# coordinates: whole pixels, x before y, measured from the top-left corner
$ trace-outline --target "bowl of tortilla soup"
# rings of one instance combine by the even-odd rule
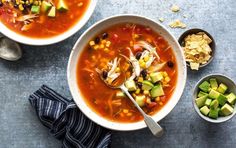
[[[95,24],[86,31],[78,40],[71,53],[68,65],[67,76],[70,89],[74,100],[82,112],[89,118],[98,124],[109,129],[124,131],[141,129],[146,127],[141,114],[127,97],[121,90],[109,88],[104,82],[111,84],[118,81],[121,77],[124,81],[124,85],[144,112],[152,116],[157,123],[171,112],[179,100],[185,87],[186,77],[186,64],[183,53],[179,44],[170,32],[164,27],[158,23],[146,17],[133,15],[118,15],[103,20]]]

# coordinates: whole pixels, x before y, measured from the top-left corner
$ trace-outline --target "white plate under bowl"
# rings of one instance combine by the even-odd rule
[[[44,38],[33,38],[21,35],[11,30],[7,27],[0,21],[0,33],[1,33],[5,36],[17,42],[28,45],[32,45],[39,46],[48,45],[52,44],[57,43],[66,39],[73,35],[78,31],[84,26],[91,16],[95,8],[97,1],[98,0],[90,0],[90,3],[87,9],[83,15],[78,21],[75,25],[70,28],[65,32],[54,37]]]
[[[153,30],[163,36],[172,48],[176,58],[178,69],[178,74],[176,86],[175,90],[173,94],[169,100],[162,109],[152,116],[156,122],[157,122],[164,118],[175,106],[181,97],[182,94],[185,87],[186,79],[186,63],[184,59],[184,55],[182,50],[176,39],[174,37],[165,27],[158,23],[148,18],[142,16],[132,15],[116,15],[118,16],[113,16],[100,21],[95,24],[82,34],[72,49],[68,64],[67,75],[70,90],[74,100],[78,106],[81,111],[89,118],[96,123],[106,128],[114,130],[123,131],[129,131],[141,129],[147,127],[143,120],[138,122],[132,123],[124,123],[114,122],[100,116],[89,107],[86,103],[77,84],[76,71],[78,60],[82,51],[91,39],[99,33],[107,28],[116,24],[123,23],[132,23],[144,25],[151,27]]]

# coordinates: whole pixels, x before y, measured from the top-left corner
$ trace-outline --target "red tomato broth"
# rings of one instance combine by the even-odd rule
[[[25,30],[23,31],[20,29],[24,26],[23,22],[12,22],[13,13],[11,11],[16,11],[19,15],[23,15],[22,12],[21,12],[13,7],[7,5],[0,7],[0,21],[6,26],[10,29],[19,34],[30,37],[35,38],[47,38],[56,36],[65,32],[75,25],[82,17],[87,9],[90,2],[90,0],[65,0],[66,3],[68,7],[68,11],[64,12],[56,12],[56,17],[48,17],[47,14],[41,13],[40,12],[39,17],[34,19],[34,22],[32,22],[32,26],[29,30]],[[81,1],[83,4],[82,6],[78,6],[78,5]],[[58,2],[58,0],[54,0],[55,4],[55,6]]]
[[[92,49],[88,46],[83,50],[79,58],[77,66],[77,84],[82,94],[84,99],[91,109],[101,116],[109,120],[117,122],[136,122],[142,120],[143,118],[142,116],[130,100],[126,97],[121,99],[121,106],[111,106],[111,101],[118,100],[115,94],[119,90],[112,89],[106,86],[104,82],[100,78],[95,69],[96,67],[100,68],[101,60],[105,58],[108,62],[113,59],[121,53],[127,56],[129,55],[126,49],[127,46],[130,47],[130,42],[132,39],[132,32],[139,33],[141,37],[140,40],[150,39],[156,42],[158,46],[157,48],[157,52],[162,60],[166,61],[171,59],[174,64],[175,62],[173,69],[166,66],[161,70],[166,71],[170,76],[171,80],[169,83],[171,87],[164,88],[165,96],[160,97],[160,98],[164,105],[159,105],[159,104],[152,108],[142,107],[143,110],[150,115],[154,114],[158,111],[167,103],[175,89],[177,78],[177,70],[176,59],[172,50],[169,46],[167,41],[157,33],[153,31],[148,27],[140,25],[136,25],[135,29],[132,29],[125,24],[119,24],[114,26],[110,27],[104,31],[109,35],[107,40],[111,40],[110,52],[107,53],[100,49],[96,50]],[[120,114],[124,109],[129,110],[132,114],[132,116],[127,116]],[[131,48],[134,54],[138,52]],[[97,58],[93,58],[94,55]]]

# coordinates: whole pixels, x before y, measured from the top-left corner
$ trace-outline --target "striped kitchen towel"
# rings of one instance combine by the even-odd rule
[[[47,86],[43,85],[41,88],[31,95],[30,94],[29,100],[31,104],[35,109],[40,121],[47,127],[50,129],[50,133],[56,137],[57,139],[62,140],[63,147],[68,148],[103,148],[110,147],[111,139],[111,135],[110,131],[99,126],[94,123],[90,120],[84,115],[82,113],[78,108],[74,102],[67,99],[63,97]]]

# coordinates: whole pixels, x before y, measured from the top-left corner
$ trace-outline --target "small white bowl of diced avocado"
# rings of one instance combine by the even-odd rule
[[[193,95],[193,104],[196,111],[199,115],[201,117],[207,121],[214,123],[221,123],[226,121],[230,119],[235,115],[236,111],[235,102],[236,104],[236,85],[233,81],[233,80],[226,76],[219,74],[212,74],[206,76],[199,81],[195,87]]]

